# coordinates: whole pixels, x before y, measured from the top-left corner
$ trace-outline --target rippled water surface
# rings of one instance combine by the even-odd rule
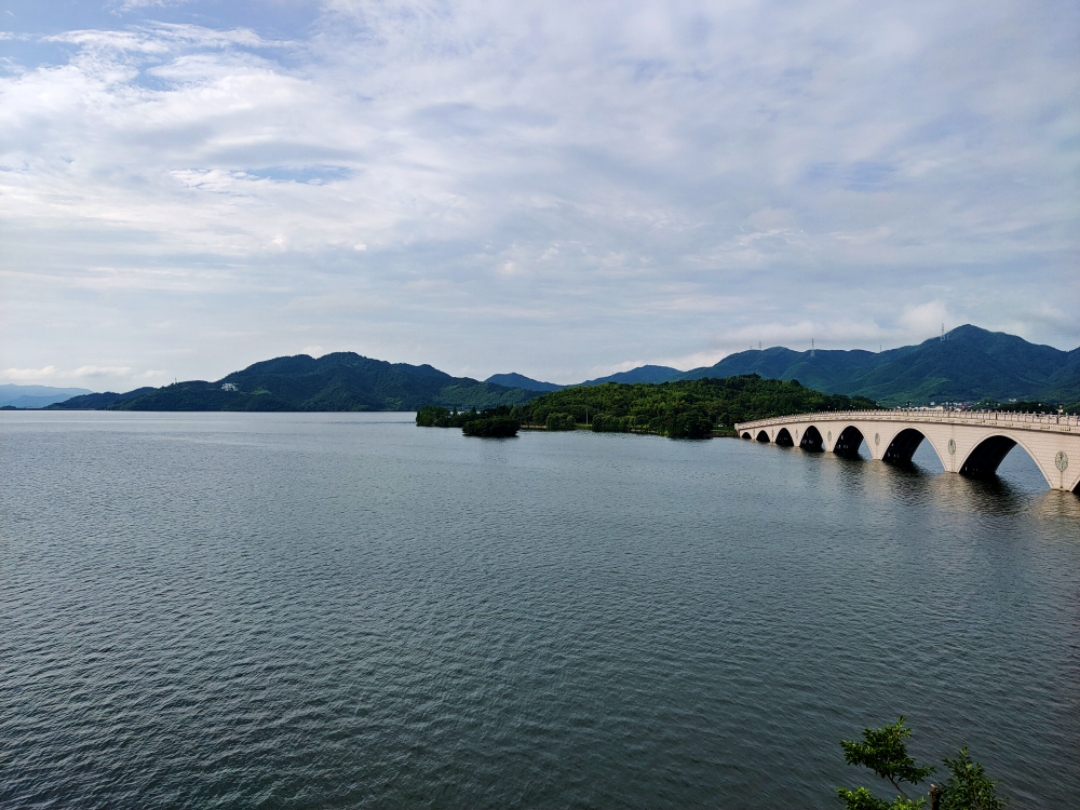
[[[1080,497],[1048,490],[1030,461],[1014,452],[992,484],[943,473],[927,450],[909,470],[733,440],[690,442],[611,434],[524,434],[513,440],[469,439],[456,430],[416,429],[408,415],[14,413],[0,415],[0,808],[341,808],[354,807],[837,808],[836,785],[857,785],[860,774],[843,763],[837,741],[905,713],[918,757],[935,761],[967,743],[1019,808],[1080,808]]]

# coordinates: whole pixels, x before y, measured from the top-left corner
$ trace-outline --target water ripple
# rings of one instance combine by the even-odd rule
[[[1080,806],[1080,498],[1045,490],[1036,470],[1009,456],[999,482],[976,482],[936,472],[930,457],[907,469],[734,441],[688,442],[604,434],[524,435],[514,442],[484,442],[387,415],[0,414],[0,808],[729,807],[835,807],[835,786],[860,782],[841,757],[837,741],[904,712],[916,730],[914,753],[932,761],[966,743],[1023,808]]]

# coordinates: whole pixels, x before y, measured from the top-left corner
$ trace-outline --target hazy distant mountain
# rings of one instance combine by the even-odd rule
[[[545,392],[560,390],[566,386],[536,380],[517,373],[508,373],[504,374],[496,374],[489,377],[485,382],[512,388],[519,388],[530,391]]]
[[[462,408],[517,404],[527,401],[539,393],[451,376],[428,365],[393,364],[344,351],[315,359],[307,355],[283,357],[257,363],[214,382],[191,381],[120,395],[98,395],[98,399],[82,398],[83,407],[103,407],[116,410],[160,411],[372,411],[411,410],[430,404]],[[79,407],[69,401],[58,407]]]
[[[951,401],[977,401],[984,398],[1033,400],[1072,403],[1080,401],[1080,348],[1069,352],[1030,343],[1019,337],[966,325],[950,331],[944,340],[935,337],[922,343],[877,353],[860,350],[797,352],[784,348],[745,351],[727,357],[712,367],[695,369],[679,376],[682,380],[756,373],[763,377],[786,380],[797,379],[806,386],[829,393],[864,396],[889,405]]]
[[[80,388],[60,388],[36,385],[1,384],[0,389],[0,407],[9,406],[20,408],[43,408],[51,404],[64,401],[74,396],[93,393],[88,389]]]
[[[644,365],[628,371],[616,373],[608,376],[585,381],[579,385],[598,385],[603,383],[612,382],[628,384],[637,383],[659,383],[678,378],[684,373],[675,368],[653,365]]]

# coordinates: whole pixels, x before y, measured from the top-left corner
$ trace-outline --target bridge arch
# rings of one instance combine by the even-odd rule
[[[832,451],[838,455],[850,458],[857,458],[859,455],[859,449],[864,439],[863,433],[854,425],[849,425],[840,432]]]
[[[989,478],[994,476],[999,466],[1006,456],[1018,443],[1016,439],[1003,435],[992,435],[981,440],[970,452],[960,465],[959,472],[963,475],[974,478]]]
[[[745,430],[742,434],[741,438],[745,440],[751,440],[752,436],[750,432]]]
[[[756,437],[756,441],[764,443],[767,443],[771,441],[767,431],[763,429],[758,432]]]
[[[787,428],[782,428],[776,433],[775,443],[780,446],[787,447],[794,447],[794,442],[790,433]]]
[[[819,430],[813,425],[809,425],[803,432],[799,445],[802,449],[815,452],[822,452],[824,449],[824,440]]]
[[[893,437],[883,455],[882,460],[886,462],[904,464],[910,464],[916,451],[926,437],[924,433],[914,428],[907,428],[902,430]]]
[[[925,440],[933,450],[944,470],[949,470],[949,465],[942,453],[942,450],[932,436],[920,429],[911,427],[901,429],[890,439],[886,436],[886,447],[881,457],[884,462],[895,464],[911,464],[915,453]]]
[[[979,479],[991,478],[995,476],[998,468],[1006,456],[1017,446],[1021,447],[1031,459],[1042,474],[1050,486],[1054,487],[1054,472],[1046,468],[1043,460],[1015,433],[995,433],[981,438],[961,461],[958,469],[959,473],[968,477]]]

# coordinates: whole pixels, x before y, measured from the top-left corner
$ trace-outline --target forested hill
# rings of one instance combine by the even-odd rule
[[[214,382],[190,381],[123,395],[111,394],[82,398],[51,406],[58,409],[100,408],[142,411],[408,411],[432,404],[463,408],[524,404],[538,393],[462,378],[455,378],[428,365],[393,364],[345,352],[326,355],[317,359],[304,355],[277,358],[257,363]]]
[[[618,372],[604,377],[588,380],[579,384],[585,386],[590,386],[613,382],[626,384],[639,383],[660,383],[669,381],[681,374],[679,370],[671,367],[654,365],[645,365],[623,372]]]
[[[574,385],[591,386],[610,382],[625,383],[658,383],[668,381],[679,376],[682,372],[672,367],[652,365],[643,365],[628,371],[615,373],[608,376],[584,381]],[[547,392],[560,390],[571,386],[550,383],[536,380],[517,373],[491,375],[486,381],[510,387],[517,387],[535,391]]]
[[[794,351],[784,348],[740,352],[725,358],[714,366],[696,369],[681,375],[677,379],[696,379],[757,373],[763,377],[786,380],[797,379],[809,387],[832,393],[864,396],[888,405],[912,404],[925,405],[934,402],[1020,399],[1072,403],[1080,401],[1080,349],[1067,352],[1048,346],[1032,344],[1022,338],[966,325],[948,332],[945,340],[935,338],[914,346],[907,346],[878,353],[866,351]]]
[[[594,431],[651,432],[677,437],[697,437],[710,435],[714,431],[729,432],[737,422],[796,413],[875,408],[877,404],[864,398],[825,394],[802,386],[798,381],[767,380],[754,375],[719,379],[686,380],[659,384],[607,384],[569,388],[543,395],[513,410],[513,415],[527,425],[544,425],[552,429],[567,429],[575,423],[588,423]]]
[[[532,391],[547,392],[559,390],[567,386],[532,379],[518,373],[494,374],[487,378],[486,382],[512,388],[519,388]]]

